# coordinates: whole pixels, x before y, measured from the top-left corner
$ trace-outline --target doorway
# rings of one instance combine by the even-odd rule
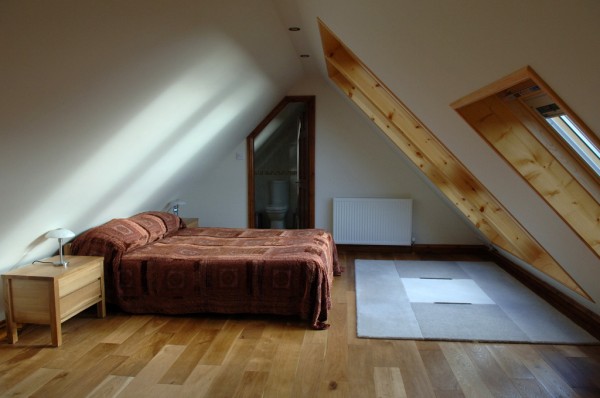
[[[282,228],[289,229],[314,228],[315,112],[315,96],[286,96],[253,131],[247,138],[248,200],[248,228]]]

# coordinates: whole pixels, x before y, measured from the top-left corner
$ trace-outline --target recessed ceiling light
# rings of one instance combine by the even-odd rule
[[[290,27],[288,28],[290,32],[291,31],[300,31],[300,28],[298,27],[293,26],[295,27]]]

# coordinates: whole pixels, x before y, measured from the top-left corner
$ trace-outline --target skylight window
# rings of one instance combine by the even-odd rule
[[[597,176],[600,176],[600,149],[593,141],[560,107],[545,93],[541,93],[530,97],[524,96],[523,100],[527,105],[538,113],[553,129],[558,135],[589,167]],[[537,92],[539,89],[536,85],[534,90],[528,92]]]
[[[579,154],[594,171],[598,175],[600,175],[600,152],[597,148],[567,115],[554,116],[546,119],[546,120],[567,143],[572,147],[575,152]]]
[[[536,73],[528,66],[454,102],[452,106],[479,134],[544,200],[600,259],[600,242],[598,238],[598,224],[600,185],[600,139]]]

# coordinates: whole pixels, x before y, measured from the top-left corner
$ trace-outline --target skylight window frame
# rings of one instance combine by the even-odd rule
[[[545,127],[548,133],[555,137],[562,147],[571,154],[571,156],[596,182],[600,182],[600,140],[566,104],[545,83],[530,78],[520,84],[510,89],[504,91],[499,95],[508,101],[515,100]],[[547,104],[540,107],[540,103]],[[555,121],[556,117],[561,121]]]
[[[545,127],[547,133],[555,137],[557,141],[588,174],[591,178],[600,183],[600,140],[592,131],[566,104],[562,99],[555,94],[553,90],[542,81],[537,81],[532,78],[521,83],[513,88],[506,90],[499,95],[506,100],[515,100]],[[545,102],[553,107],[545,115],[529,102],[533,98],[545,97]],[[551,119],[565,117],[569,122],[562,120],[558,123]],[[559,125],[563,122],[568,126],[568,130]]]
[[[552,105],[542,111],[547,115],[556,113],[559,108],[585,132],[592,142],[598,145],[598,137],[571,110],[534,71],[531,67],[527,66],[452,103],[451,106],[522,178],[595,254],[600,259],[600,242],[598,238],[598,226],[600,211],[600,177],[590,167],[555,131],[546,121],[537,108],[547,105]],[[550,101],[536,101],[534,96],[546,95]]]
[[[600,151],[580,128],[570,119],[568,115],[563,114],[563,115],[546,118],[546,121],[556,132],[588,165],[596,175],[600,176]]]

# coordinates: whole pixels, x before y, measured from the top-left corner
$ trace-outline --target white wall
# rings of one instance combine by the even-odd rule
[[[288,95],[316,95],[316,164],[315,227],[332,231],[332,198],[337,197],[396,197],[413,199],[413,227],[416,243],[433,244],[483,244],[473,230],[429,185],[407,162],[402,154],[390,145],[385,137],[333,87],[319,76],[301,78],[290,91]],[[247,198],[246,160],[236,160],[236,154],[245,154],[245,142],[242,142],[205,176],[190,185],[184,196],[190,200],[183,210],[183,215],[198,216],[202,225],[210,226],[243,227],[247,225]],[[248,126],[246,131],[251,132],[255,126]]]
[[[531,66],[597,135],[600,131],[600,117],[597,108],[600,101],[600,45],[600,2],[593,0],[566,1],[562,0],[452,0],[440,1],[378,0],[374,3],[357,0],[297,0],[305,32],[309,36],[312,54],[322,54],[316,21],[318,17],[379,77],[491,192],[550,254],[596,301],[600,301],[600,286],[597,282],[600,269],[600,260],[546,204],[458,115],[449,105],[454,101],[527,65]],[[600,306],[575,295],[575,299],[600,314]],[[324,74],[324,63],[319,56],[317,68]],[[567,294],[572,293],[556,283],[549,281]]]
[[[231,151],[224,156],[210,168],[209,172],[203,173],[196,179],[187,184],[182,193],[182,197],[186,198],[186,205],[181,209],[181,217],[198,217],[200,226],[211,227],[247,228],[247,178],[246,155],[246,144],[244,139]],[[255,126],[249,127],[248,134]]]
[[[333,221],[332,202],[333,197],[396,197],[413,199],[413,230],[416,243],[433,244],[483,244],[471,228],[447,204],[414,169],[401,152],[396,149],[363,114],[334,87],[320,77],[313,76],[299,80],[291,91],[291,95],[316,95],[317,130],[316,143],[316,187],[315,210],[316,226],[331,230]]]
[[[181,197],[188,181],[209,170],[212,163],[227,155],[246,135],[246,126],[256,124],[280,99],[302,72],[301,65],[269,0],[202,0],[101,2],[72,0],[54,1],[7,0],[0,2],[0,200],[0,273],[52,254],[58,249],[56,240],[48,241],[43,236],[50,228],[65,227],[77,233],[115,217],[124,217],[146,210],[162,209],[168,201]]]

